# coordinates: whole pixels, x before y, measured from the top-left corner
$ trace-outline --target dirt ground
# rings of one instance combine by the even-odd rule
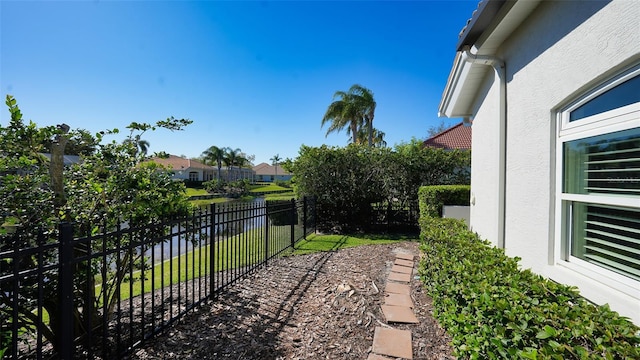
[[[397,252],[419,253],[416,242],[403,242],[398,244],[363,246],[331,252],[281,258],[236,284],[216,301],[204,304],[161,335],[134,351],[132,359],[366,359],[371,350],[375,326],[383,326],[412,331],[414,359],[453,359],[448,337],[431,316],[431,300],[424,292],[418,279],[412,280],[412,295],[419,324],[387,324],[379,306],[383,303],[385,283]]]

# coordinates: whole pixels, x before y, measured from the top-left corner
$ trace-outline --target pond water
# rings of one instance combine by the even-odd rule
[[[264,208],[255,209],[249,208],[245,210],[231,211],[226,211],[215,215],[216,224],[215,229],[216,240],[220,240],[264,225]],[[210,227],[206,226],[191,238],[189,238],[183,234],[174,235],[170,241],[160,243],[154,246],[153,251],[154,264],[183,254],[192,251],[194,246],[198,247],[201,239],[203,243],[210,235]],[[256,204],[264,201],[264,198],[256,198],[249,200],[232,200],[221,204]],[[185,228],[180,228],[177,226],[172,229],[172,233],[177,233],[184,232]],[[151,257],[151,250],[148,250],[145,255]],[[205,210],[209,205],[203,205],[200,210]]]

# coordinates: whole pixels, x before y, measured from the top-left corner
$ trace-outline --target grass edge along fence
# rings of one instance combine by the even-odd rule
[[[421,251],[423,255],[420,263],[419,272],[428,293],[433,299],[434,316],[452,338],[455,351],[460,358],[481,359],[505,358],[518,359],[640,359],[640,329],[625,318],[610,310],[608,306],[596,306],[580,296],[574,288],[554,282],[530,271],[520,269],[518,263],[519,259],[506,256],[503,250],[492,246],[467,228],[463,221],[423,216],[420,221],[421,229]]]
[[[234,283],[263,267],[269,260],[282,254],[315,230],[315,198],[288,201],[214,204],[187,217],[163,223],[138,227],[128,227],[124,224],[116,229],[102,229],[86,236],[74,238],[73,224],[60,224],[59,237],[52,239],[39,239],[34,246],[0,251],[0,298],[0,359],[47,358],[54,356],[64,359],[108,359],[124,357],[143,342],[159,333],[204,301],[215,298]],[[60,316],[49,318],[46,308],[50,301],[58,301]],[[106,296],[110,281],[113,297]],[[126,261],[135,255],[139,258],[140,262]],[[53,332],[57,334],[53,342],[47,340]],[[136,296],[135,286],[145,293]],[[25,318],[31,319],[30,325],[25,325]]]

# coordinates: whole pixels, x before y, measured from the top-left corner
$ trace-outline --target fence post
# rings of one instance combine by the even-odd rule
[[[72,262],[74,257],[73,250],[73,225],[68,222],[59,223],[59,275],[58,294],[61,313],[58,333],[56,337],[60,359],[70,359],[74,358],[75,345],[74,320],[73,275],[73,266]]]
[[[306,241],[307,225],[307,196],[304,196],[303,199],[303,239],[305,239]]]
[[[265,263],[266,265],[269,258],[269,202],[265,200],[265,217],[264,221],[265,227]]]
[[[290,202],[291,206],[291,216],[290,214],[291,220],[291,230],[290,234],[291,244],[292,249],[295,249],[295,233],[296,207],[296,203],[294,198],[292,198]]]
[[[210,297],[213,301],[214,297],[215,287],[215,268],[216,254],[215,250],[216,232],[216,204],[212,203],[210,206],[210,213],[211,217],[210,224],[210,233],[209,254],[210,262],[209,277]]]

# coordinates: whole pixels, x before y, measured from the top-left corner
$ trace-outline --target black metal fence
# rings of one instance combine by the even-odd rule
[[[419,227],[418,223],[419,215],[419,207],[417,202],[384,202],[380,203],[375,203],[371,205],[371,218],[370,229],[373,231],[383,231],[388,233],[392,232],[415,233],[419,233]]]
[[[218,204],[195,212],[190,216],[163,223],[135,227],[126,221],[114,229],[106,229],[106,225],[87,228],[86,236],[74,237],[74,224],[63,223],[55,236],[37,231],[34,239],[20,238],[20,230],[12,236],[0,237],[0,349],[0,359],[46,358],[75,359],[107,359],[123,357],[140,344],[163,330],[202,302],[215,297],[232,284],[255,271],[315,230],[316,208],[314,198],[305,198],[300,200]]]

